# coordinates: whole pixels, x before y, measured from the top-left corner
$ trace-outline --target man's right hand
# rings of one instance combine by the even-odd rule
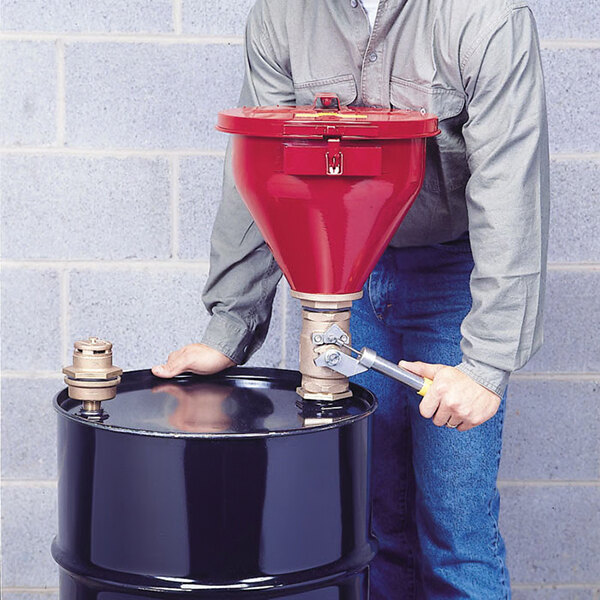
[[[190,372],[202,375],[207,375],[219,372],[230,367],[235,366],[235,363],[225,355],[218,351],[210,347],[203,344],[190,344],[170,354],[166,363],[162,365],[157,365],[152,368],[152,373],[156,376],[163,378],[171,378],[184,372]]]

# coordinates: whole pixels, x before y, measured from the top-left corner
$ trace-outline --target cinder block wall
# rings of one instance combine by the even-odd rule
[[[0,166],[2,197],[2,537],[3,597],[7,600],[47,600],[57,598],[57,572],[48,550],[56,528],[55,418],[49,402],[61,385],[60,367],[70,363],[71,342],[94,333],[114,341],[116,362],[127,369],[149,367],[177,347],[199,339],[207,320],[199,298],[207,273],[209,235],[219,196],[225,137],[212,130],[217,110],[235,104],[241,81],[243,24],[252,0],[80,0],[2,0],[0,44]],[[503,493],[502,523],[508,547],[516,600],[600,600],[600,336],[600,243],[598,209],[600,186],[600,33],[597,9],[586,0],[531,0],[542,39],[551,127],[553,204],[545,347],[511,385],[500,486]],[[257,365],[295,367],[298,311],[283,288],[277,296],[271,332],[266,344],[252,362]]]

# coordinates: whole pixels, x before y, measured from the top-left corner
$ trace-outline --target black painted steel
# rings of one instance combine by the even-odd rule
[[[354,398],[326,406],[302,401],[294,392],[300,381],[299,373],[284,370],[236,368],[212,377],[187,376],[164,382],[147,371],[125,373],[116,398],[104,404],[108,419],[94,423],[78,415],[79,403],[69,399],[65,389],[57,395],[59,468],[59,529],[51,551],[61,570],[61,600],[118,600],[146,598],[287,598],[295,600],[355,600],[368,598],[368,565],[377,547],[371,532],[369,474],[371,416],[377,404],[370,391],[353,385]]]

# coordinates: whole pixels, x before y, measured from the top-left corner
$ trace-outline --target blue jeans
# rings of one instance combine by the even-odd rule
[[[371,567],[371,600],[458,599],[498,600],[510,598],[510,583],[505,561],[505,547],[498,527],[499,497],[496,482],[500,457],[505,398],[494,417],[482,425],[466,432],[436,426],[418,413],[420,397],[414,390],[375,372],[368,372],[352,379],[376,393],[380,405],[374,417],[373,460],[373,524],[381,548]],[[365,285],[363,298],[354,304],[351,322],[353,345],[371,347],[380,355],[395,362],[401,359],[456,365],[461,361],[460,326],[471,306],[469,279],[473,264],[468,238],[464,237],[456,242],[425,247],[400,249],[388,248]]]

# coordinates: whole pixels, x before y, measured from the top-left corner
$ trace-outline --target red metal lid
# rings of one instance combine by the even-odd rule
[[[325,136],[388,139],[400,139],[430,137],[439,134],[437,116],[413,111],[365,107],[340,107],[338,98],[331,94],[318,94],[312,106],[275,106],[234,108],[219,112],[217,130],[227,133],[263,137],[290,137],[321,138]]]

